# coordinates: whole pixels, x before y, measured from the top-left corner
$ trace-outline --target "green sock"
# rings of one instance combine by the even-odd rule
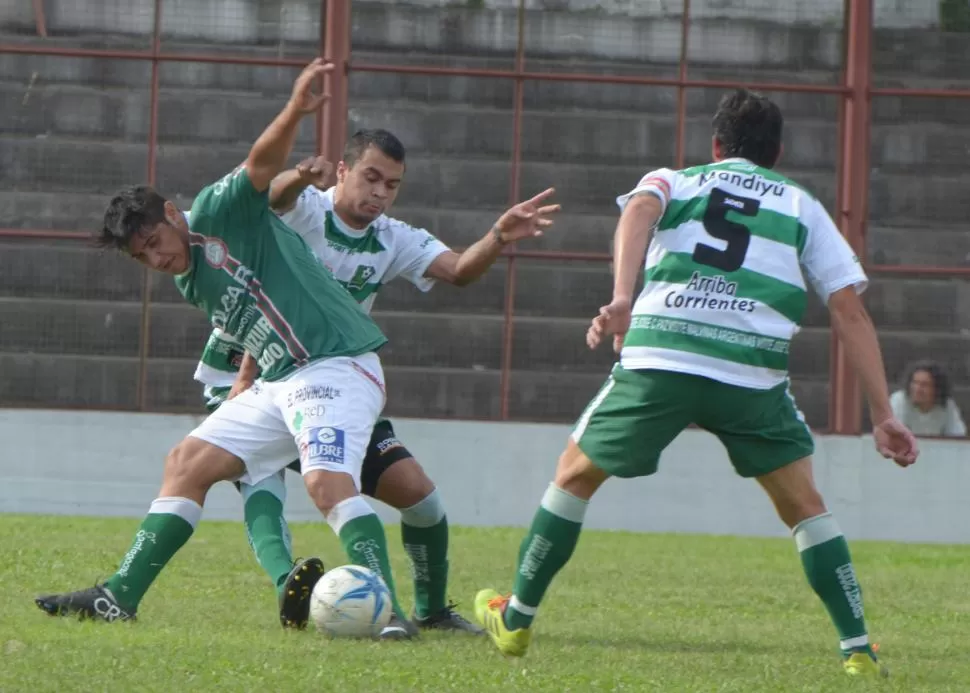
[[[339,538],[352,564],[365,566],[381,576],[389,589],[395,614],[403,620],[408,620],[398,601],[397,595],[389,560],[388,547],[383,525],[377,515],[367,506],[369,513],[359,515],[343,523],[338,532]],[[361,503],[367,503],[360,498]]]
[[[862,592],[856,578],[847,543],[834,518],[828,513],[802,521],[794,528],[793,533],[808,582],[824,604],[839,635],[841,651],[846,655],[855,652],[871,652],[863,611]]]
[[[545,493],[540,506],[535,515],[529,532],[521,544],[518,567],[511,600],[505,614],[505,625],[512,630],[530,627],[534,618],[537,608],[554,577],[569,560],[578,541],[588,502],[581,499],[551,484]]]
[[[449,566],[448,561],[449,532],[447,519],[436,489],[419,503],[401,512],[401,529],[402,541],[411,563],[415,594],[415,613],[418,618],[425,618],[446,608],[446,596]]]
[[[293,562],[289,538],[289,529],[283,514],[283,503],[274,495],[267,491],[260,490],[249,495],[244,504],[244,515],[249,541],[258,561],[279,591],[293,566]]]
[[[103,584],[122,608],[131,611],[136,609],[152,583],[175,554],[188,540],[201,517],[202,509],[196,502],[186,498],[169,497],[157,499],[153,502],[117,572]]]

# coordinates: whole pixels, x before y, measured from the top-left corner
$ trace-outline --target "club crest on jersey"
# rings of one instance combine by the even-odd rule
[[[225,244],[221,239],[213,238],[207,238],[204,245],[204,253],[207,264],[216,269],[221,269],[225,266],[228,256],[228,250]]]
[[[365,265],[359,265],[356,269],[354,274],[347,285],[347,289],[359,291],[364,288],[369,279],[370,279],[376,274],[376,270],[373,266]]]

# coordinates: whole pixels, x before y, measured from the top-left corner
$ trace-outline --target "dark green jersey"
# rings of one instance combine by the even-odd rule
[[[198,193],[190,214],[190,270],[174,279],[180,292],[192,304],[206,311],[211,323],[232,337],[258,360],[262,377],[272,382],[315,360],[340,356],[353,356],[376,350],[387,341],[380,329],[324,267],[319,264],[306,242],[269,210],[268,193],[255,190],[243,167]]]

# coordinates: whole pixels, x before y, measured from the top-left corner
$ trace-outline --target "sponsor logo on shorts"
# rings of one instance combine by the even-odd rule
[[[302,412],[305,417],[310,419],[323,417],[326,411],[326,407],[321,404],[311,404],[303,408]]]
[[[295,405],[316,400],[334,400],[340,398],[342,393],[340,389],[331,386],[311,385],[305,385],[292,392],[288,393],[287,398],[287,407],[291,407]]]
[[[345,435],[344,430],[327,426],[307,428],[303,436],[303,442],[300,447],[300,459],[304,466],[308,463],[313,464],[344,464],[345,452]]]
[[[403,447],[402,443],[397,438],[391,437],[392,438],[387,438],[379,442],[376,447],[380,455],[384,455],[390,450]]]

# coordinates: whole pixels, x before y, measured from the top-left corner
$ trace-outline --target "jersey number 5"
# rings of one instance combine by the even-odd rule
[[[726,249],[722,250],[700,243],[695,246],[692,256],[693,261],[728,272],[736,271],[742,267],[750,244],[751,232],[744,224],[729,220],[726,213],[733,211],[741,215],[753,217],[759,212],[760,201],[729,194],[718,188],[713,188],[710,193],[706,210],[702,222],[708,234],[727,243]]]

